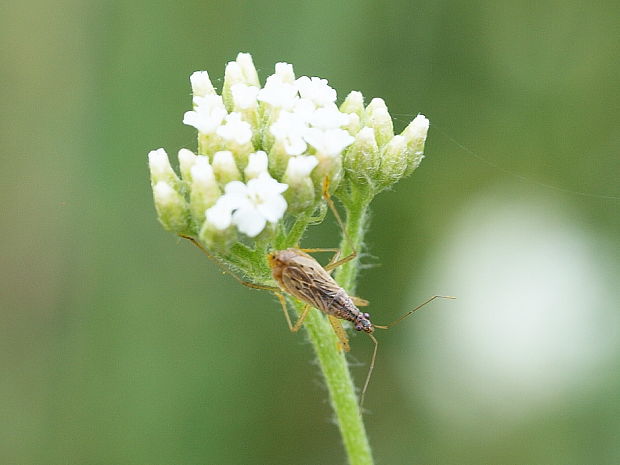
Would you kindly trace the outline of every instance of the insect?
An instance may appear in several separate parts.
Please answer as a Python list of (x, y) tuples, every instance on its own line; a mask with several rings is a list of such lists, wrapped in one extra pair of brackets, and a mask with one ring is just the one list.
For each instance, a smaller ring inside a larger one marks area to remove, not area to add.
[[(349, 342), (345, 331), (341, 324), (341, 319), (351, 322), (356, 331), (365, 332), (373, 342), (374, 347), (369, 368), (360, 397), (361, 406), (374, 368), (378, 347), (378, 341), (373, 334), (376, 329), (387, 329), (393, 326), (425, 305), (438, 298), (452, 299), (455, 297), (435, 295), (388, 325), (377, 325), (371, 322), (370, 313), (362, 312), (357, 306), (368, 306), (368, 301), (348, 294), (331, 276), (331, 271), (356, 257), (358, 253), (354, 250), (347, 256), (341, 259), (339, 249), (319, 248), (311, 249), (290, 248), (282, 250), (274, 250), (268, 253), (267, 261), (272, 273), (272, 278), (279, 286), (268, 286), (245, 281), (227, 269), (223, 270), (230, 274), (240, 283), (251, 288), (272, 291), (280, 301), (289, 329), (294, 332), (300, 329), (311, 308), (316, 308), (325, 313), (339, 341), (340, 348), (346, 352), (350, 350)], [(295, 324), (291, 322), (284, 293), (289, 294), (305, 304)], [(328, 193), (327, 177), (323, 184), (323, 195), (347, 239), (346, 230), (338, 212)], [(320, 263), (309, 254), (315, 252), (336, 252), (329, 263), (323, 267)], [(193, 243), (223, 268), (223, 264), (212, 256), (194, 237), (180, 235)]]

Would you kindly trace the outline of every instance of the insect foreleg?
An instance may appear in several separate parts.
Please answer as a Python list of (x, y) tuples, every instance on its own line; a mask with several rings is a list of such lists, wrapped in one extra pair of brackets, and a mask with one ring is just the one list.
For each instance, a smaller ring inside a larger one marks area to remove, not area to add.
[(328, 319), (335, 333), (339, 340), (339, 348), (349, 353), (350, 349), (349, 341), (339, 319), (331, 315), (328, 315)]
[(324, 268), (328, 271), (336, 268), (344, 264), (353, 259), (357, 256), (357, 252), (347, 232), (343, 221), (333, 201), (329, 192), (329, 186), (330, 184), (328, 176), (323, 179), (323, 197), (332, 211), (342, 232), (343, 236), (347, 240), (352, 251), (348, 256), (329, 264)]

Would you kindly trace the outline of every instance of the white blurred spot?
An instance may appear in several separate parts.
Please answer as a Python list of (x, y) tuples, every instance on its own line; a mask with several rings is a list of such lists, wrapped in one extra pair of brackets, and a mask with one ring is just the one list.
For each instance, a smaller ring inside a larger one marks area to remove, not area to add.
[[(421, 394), (432, 410), (468, 422), (484, 421), (484, 417), (504, 422), (564, 404), (596, 384), (615, 368), (612, 364), (616, 348), (618, 295), (607, 257), (612, 251), (559, 206), (529, 197), (492, 193), (471, 203), (451, 229), (426, 276), (424, 288), (457, 296), (457, 300), (443, 305), (424, 317), (424, 328), (408, 324), (410, 346), (406, 348), (400, 369), (408, 390)], [(423, 296), (417, 296), (411, 303), (423, 300)]]

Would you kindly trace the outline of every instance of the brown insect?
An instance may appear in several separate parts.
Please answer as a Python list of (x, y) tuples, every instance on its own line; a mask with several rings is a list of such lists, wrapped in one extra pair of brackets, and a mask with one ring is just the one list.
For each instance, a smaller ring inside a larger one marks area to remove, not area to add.
[[(350, 350), (349, 342), (345, 331), (341, 324), (341, 320), (352, 322), (354, 330), (365, 332), (375, 344), (369, 368), (360, 398), (361, 406), (374, 368), (379, 341), (372, 335), (376, 328), (387, 329), (393, 326), (436, 298), (447, 298), (451, 299), (455, 297), (434, 295), (412, 310), (407, 312), (389, 325), (376, 325), (371, 322), (370, 314), (361, 311), (358, 307), (368, 305), (368, 301), (348, 294), (331, 276), (331, 271), (356, 257), (357, 253), (354, 249), (351, 254), (340, 260), (340, 249), (328, 249), (324, 248), (314, 249), (289, 248), (284, 250), (275, 250), (268, 253), (267, 260), (272, 272), (272, 276), (278, 287), (257, 284), (245, 281), (226, 269), (224, 271), (230, 274), (242, 284), (251, 288), (272, 291), (279, 298), (288, 326), (294, 333), (300, 329), (311, 308), (316, 308), (325, 313), (340, 342), (341, 349), (347, 352)], [(292, 324), (287, 308), (286, 300), (282, 292), (289, 294), (305, 304), (296, 323)], [(338, 212), (329, 195), (326, 180), (323, 187), (324, 197), (334, 214), (345, 236), (346, 231)], [(318, 261), (308, 254), (314, 252), (336, 252), (330, 261), (324, 268)], [(223, 268), (223, 264), (215, 258), (193, 237), (182, 235), (180, 236), (192, 242)]]

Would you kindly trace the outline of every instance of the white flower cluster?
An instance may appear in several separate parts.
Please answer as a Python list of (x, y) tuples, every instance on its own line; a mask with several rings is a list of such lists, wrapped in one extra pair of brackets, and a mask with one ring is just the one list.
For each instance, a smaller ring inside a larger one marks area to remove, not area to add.
[(320, 198), (323, 181), (327, 177), (334, 191), (340, 182), (348, 183), (341, 192), (359, 188), (375, 194), (413, 171), (422, 160), (428, 120), (420, 114), (400, 135), (394, 136), (391, 117), (383, 100), (375, 98), (365, 107), (361, 92), (351, 92), (339, 108), (336, 104), (337, 94), (324, 78), (303, 76), (296, 78), (291, 64), (277, 62), (274, 74), (268, 77), (262, 88), (250, 54), (240, 53), (235, 60), (227, 64), (222, 92), (217, 93), (206, 71), (197, 71), (190, 76), (194, 107), (184, 114), (183, 122), (198, 131), (198, 154), (185, 149), (179, 151), (180, 178), (173, 170), (164, 149), (152, 151), (149, 156), (154, 197), (160, 221), (168, 229), (177, 233), (197, 236), (206, 244), (230, 242), (238, 231), (253, 239), (267, 229), (274, 231), (286, 213), (293, 215), (315, 209)]
[(330, 163), (329, 159), (338, 158), (354, 139), (345, 128), (351, 117), (340, 111), (335, 103), (337, 96), (325, 79), (304, 76), (295, 79), (292, 64), (276, 63), (274, 74), (267, 78), (265, 86), (261, 88), (250, 54), (242, 54), (227, 65), (224, 86), (221, 95), (217, 94), (206, 71), (197, 71), (190, 76), (193, 95), (193, 109), (184, 114), (183, 123), (198, 130), (199, 151), (197, 155), (185, 149), (179, 151), (180, 178), (173, 172), (164, 149), (160, 149), (149, 154), (153, 186), (158, 185), (157, 191), (170, 194), (156, 196), (161, 220), (165, 207), (161, 202), (174, 197), (176, 207), (185, 202), (188, 217), (187, 228), (198, 230), (201, 237), (208, 233), (226, 231), (233, 227), (249, 237), (255, 237), (263, 231), (267, 224), (277, 224), (288, 209), (293, 211), (312, 206), (316, 200), (316, 187), (310, 176), (317, 166), (322, 165), (321, 176), (338, 175), (330, 172), (340, 168), (341, 164)]

